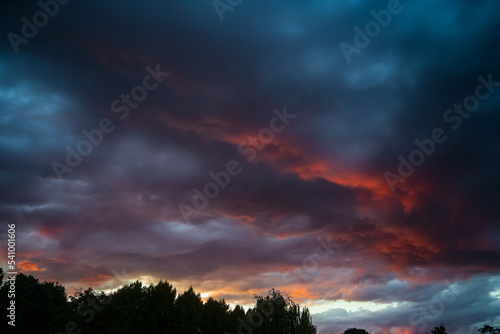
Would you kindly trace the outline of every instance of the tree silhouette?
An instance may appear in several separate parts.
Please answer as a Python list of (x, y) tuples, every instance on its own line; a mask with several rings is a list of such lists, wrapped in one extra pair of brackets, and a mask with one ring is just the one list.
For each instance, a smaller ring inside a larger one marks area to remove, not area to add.
[(342, 333), (345, 334), (371, 334), (368, 332), (364, 329), (352, 328), (348, 328)]
[(146, 311), (147, 310), (146, 303), (146, 288), (142, 286), (141, 282), (137, 281), (129, 285), (126, 285), (113, 294), (111, 302), (113, 306), (113, 312), (117, 317), (118, 321), (116, 321), (115, 328), (120, 330), (116, 332), (125, 333), (138, 333), (144, 331), (145, 329), (149, 329), (149, 325), (145, 325)]
[(442, 324), (438, 327), (435, 327), (432, 331), (431, 329), (431, 334), (447, 334), (445, 326)]
[[(16, 331), (20, 333), (35, 333), (56, 331), (64, 328), (65, 320), (70, 315), (66, 298), (66, 294), (63, 286), (56, 282), (40, 282), (32, 276), (26, 276), (21, 273), (16, 276), (15, 285), (15, 299), (8, 299), (8, 292), (11, 285), (4, 281), (0, 290), (0, 304), (3, 311), (7, 308), (11, 300), (15, 300), (15, 314), (16, 318), (15, 325)], [(0, 332), (5, 333), (12, 332), (12, 328), (6, 321), (2, 321), (0, 325)]]
[[(297, 329), (297, 334), (312, 334), (316, 333), (316, 328), (313, 324), (312, 322), (312, 318), (307, 308), (305, 308), (300, 316), (300, 320)], [(298, 305), (297, 308), (299, 308)]]
[(175, 288), (167, 282), (160, 281), (156, 286), (151, 285), (145, 290), (146, 296), (146, 320), (150, 325), (150, 333), (174, 332), (173, 324), (176, 316), (175, 312), (175, 301), (177, 293)]
[[(90, 288), (85, 290), (81, 289), (68, 298), (62, 285), (56, 282), (41, 282), (33, 276), (27, 276), (21, 273), (16, 276), (15, 294), (16, 310), (16, 327), (9, 326), (7, 321), (0, 322), (0, 333), (11, 333), (36, 334), (41, 333), (130, 334), (142, 333), (155, 334), (229, 334), (242, 333), (265, 334), (316, 334), (316, 328), (313, 324), (308, 308), (302, 308), (276, 290), (271, 289), (266, 297), (255, 295), (255, 305), (246, 311), (237, 304), (232, 310), (224, 299), (217, 300), (211, 297), (204, 302), (192, 287), (180, 294), (170, 283), (162, 281), (155, 285), (144, 286), (138, 281), (120, 288), (116, 291), (108, 293), (96, 291)], [(10, 284), (5, 279), (4, 272), (0, 267), (0, 308), (6, 310), (10, 302), (8, 295)], [(500, 329), (485, 325), (477, 331), (481, 334), (500, 334)], [(342, 334), (370, 334), (364, 329), (348, 328)], [(434, 329), (429, 334), (446, 334), (446, 327), (442, 324)]]
[(195, 293), (192, 287), (191, 287), (183, 293), (184, 294), (179, 295), (175, 302), (176, 312), (176, 330), (174, 330), (175, 333), (184, 334), (198, 334), (201, 327), (201, 319), (203, 307), (203, 303), (201, 299), (200, 295)]
[(481, 328), (477, 330), (482, 334), (500, 334), (500, 328), (492, 328), (494, 327), (487, 325), (485, 325)]
[(316, 333), (316, 328), (312, 323), (308, 309), (306, 308), (301, 311), (299, 306), (293, 303), (290, 298), (286, 298), (278, 291), (271, 289), (267, 297), (255, 296), (256, 302), (255, 307), (248, 310), (246, 315), (247, 319), (246, 325), (253, 328), (253, 333), (260, 334), (274, 333), (279, 334), (297, 333), (304, 334), (312, 334)]
[[(69, 307), (71, 311), (71, 316), (67, 318), (67, 320), (76, 324), (75, 328), (78, 328), (74, 331), (82, 330), (80, 331), (91, 334), (96, 333), (100, 333), (105, 330), (107, 326), (110, 326), (110, 321), (105, 321), (101, 313), (99, 312), (110, 310), (107, 306), (110, 302), (112, 296), (101, 292), (96, 292), (89, 288), (86, 290), (79, 290), (74, 295), (69, 297)], [(113, 326), (117, 324), (111, 323)]]
[(201, 328), (201, 333), (212, 334), (220, 334), (230, 330), (231, 329), (230, 324), (229, 312), (230, 308), (224, 299), (218, 300), (218, 301), (210, 297), (203, 306)]
[(238, 327), (242, 325), (240, 324), (246, 322), (246, 314), (244, 310), (241, 306), (237, 305), (236, 305), (233, 310), (229, 312), (228, 317), (228, 327), (229, 329), (225, 332), (223, 333), (231, 332), (235, 333)]

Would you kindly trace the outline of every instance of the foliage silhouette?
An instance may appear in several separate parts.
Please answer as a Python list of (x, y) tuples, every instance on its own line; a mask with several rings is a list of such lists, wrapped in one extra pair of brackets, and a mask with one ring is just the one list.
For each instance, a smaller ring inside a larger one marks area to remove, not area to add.
[(341, 334), (371, 334), (368, 332), (364, 329), (352, 328), (348, 328)]
[(482, 334), (500, 334), (500, 328), (492, 328), (494, 327), (487, 325), (485, 325), (481, 328), (477, 330)]
[[(34, 277), (21, 274), (16, 275), (15, 286), (16, 326), (12, 327), (5, 321), (0, 322), (0, 333), (11, 333), (36, 334), (40, 333), (59, 334), (74, 333), (97, 334), (107, 333), (114, 334), (134, 334), (138, 333), (163, 334), (230, 334), (239, 333), (266, 334), (317, 334), (307, 307), (302, 309), (289, 298), (282, 295), (279, 291), (271, 289), (266, 297), (255, 295), (255, 306), (246, 311), (237, 304), (232, 310), (224, 299), (217, 300), (210, 297), (205, 303), (192, 287), (180, 294), (170, 283), (162, 281), (155, 285), (144, 286), (139, 280), (110, 293), (97, 292), (90, 288), (86, 290), (79, 289), (73, 296), (67, 296), (64, 287), (57, 282), (41, 282)], [(10, 287), (4, 272), (0, 267), (0, 308), (5, 310), (10, 302), (8, 295)], [(477, 331), (481, 334), (500, 334), (500, 329), (485, 325)], [(364, 329), (348, 328), (341, 334), (370, 334)], [(441, 325), (433, 329), (429, 334), (447, 334), (445, 326)]]
[(435, 327), (432, 331), (431, 329), (431, 334), (447, 334), (445, 326), (442, 324), (438, 327)]
[[(155, 285), (145, 286), (139, 281), (126, 285), (111, 293), (97, 292), (91, 288), (78, 290), (74, 295), (68, 297), (63, 286), (56, 282), (41, 282), (32, 276), (26, 276), (22, 273), (16, 276), (16, 326), (12, 327), (4, 320), (0, 325), (0, 333), (48, 333), (53, 334), (74, 333), (99, 334), (103, 333), (122, 334), (150, 333), (155, 334), (220, 334), (224, 333), (285, 334), (316, 334), (316, 328), (312, 323), (308, 308), (301, 309), (289, 298), (285, 298), (280, 292), (272, 289), (266, 297), (255, 295), (256, 305), (245, 312), (238, 304), (232, 310), (224, 299), (216, 300), (210, 297), (205, 303), (192, 287), (180, 294), (170, 283), (162, 281)], [(0, 305), (5, 311), (10, 301), (8, 295), (9, 285), (0, 269)]]
[[(10, 286), (4, 280), (0, 290), (0, 309), (6, 310), (11, 300), (15, 300), (15, 327), (17, 333), (37, 333), (44, 332), (46, 333), (64, 328), (69, 311), (64, 287), (58, 283), (50, 282), (40, 282), (32, 276), (26, 276), (21, 273), (16, 276), (15, 285), (15, 299), (8, 298), (8, 293)], [(0, 333), (6, 333), (13, 332), (12, 327), (7, 324), (8, 317), (0, 325)]]
[(271, 289), (267, 297), (257, 296), (253, 296), (256, 300), (256, 305), (247, 311), (246, 316), (246, 322), (239, 325), (238, 329), (238, 333), (242, 332), (244, 327), (248, 333), (251, 328), (252, 333), (259, 334), (273, 333), (282, 334), (292, 333), (297, 334), (312, 334), (316, 333), (316, 328), (312, 323), (311, 317), (307, 308), (301, 311), (299, 306), (294, 303), (290, 298), (286, 298), (278, 291)]

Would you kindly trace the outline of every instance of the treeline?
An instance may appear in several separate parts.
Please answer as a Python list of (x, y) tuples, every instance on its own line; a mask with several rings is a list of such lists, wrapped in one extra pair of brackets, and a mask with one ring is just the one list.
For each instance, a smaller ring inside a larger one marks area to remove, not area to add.
[[(154, 334), (158, 333), (177, 334), (316, 334), (316, 328), (312, 323), (308, 308), (302, 309), (289, 298), (284, 297), (280, 292), (272, 289), (267, 296), (255, 296), (255, 306), (246, 311), (238, 305), (231, 309), (224, 299), (218, 300), (210, 298), (204, 303), (192, 288), (180, 293), (169, 283), (161, 281), (155, 285), (144, 286), (140, 281), (124, 286), (115, 292), (107, 294), (89, 289), (79, 291), (68, 297), (63, 286), (56, 282), (41, 282), (32, 275), (17, 274), (14, 285), (6, 278), (0, 267), (0, 309), (9, 314), (10, 301), (9, 294), (15, 293), (15, 327), (8, 325), (11, 319), (3, 315), (0, 324), (0, 333), (45, 334), (128, 334)], [(486, 325), (478, 330), (479, 334), (500, 334), (500, 329)], [(341, 334), (371, 334), (364, 329), (348, 328)], [(448, 334), (442, 323), (433, 329), (429, 334)]]
[[(280, 292), (272, 289), (267, 296), (255, 296), (255, 306), (246, 311), (238, 305), (232, 310), (224, 299), (217, 300), (210, 298), (204, 303), (201, 298), (192, 288), (180, 293), (169, 283), (161, 281), (157, 284), (146, 286), (137, 281), (112, 293), (97, 292), (91, 289), (81, 290), (68, 297), (63, 286), (56, 282), (41, 282), (33, 276), (27, 276), (21, 273), (15, 278), (15, 327), (8, 324), (9, 318), (4, 318), (0, 325), (0, 333), (14, 333), (90, 334), (104, 333), (135, 334), (141, 333), (209, 334), (241, 333), (250, 334), (316, 334), (316, 328), (312, 323), (311, 317), (307, 308), (302, 309), (289, 298), (284, 297)], [(0, 308), (7, 313), (11, 299), (7, 297), (12, 285), (5, 279), (0, 268), (1, 283), (0, 292)]]
[[(478, 329), (479, 334), (500, 334), (500, 328), (494, 328), (488, 325), (484, 325), (483, 327)], [(364, 329), (353, 328), (349, 328), (342, 333), (343, 334), (370, 334), (369, 332)], [(430, 331), (430, 333), (431, 334), (448, 334), (448, 333), (444, 324), (440, 324), (442, 325), (436, 327)]]

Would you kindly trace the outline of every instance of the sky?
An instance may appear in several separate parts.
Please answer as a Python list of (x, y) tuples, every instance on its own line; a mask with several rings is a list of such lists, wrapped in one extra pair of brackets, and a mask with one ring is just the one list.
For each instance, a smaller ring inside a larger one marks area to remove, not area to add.
[(498, 43), (500, 4), (496, 0), (286, 1), (238, 0), (128, 1), (7, 1), (0, 4), (0, 222), (1, 265), (7, 268), (7, 224), (16, 224), (18, 270), (41, 279), (62, 282), (69, 293), (88, 286), (108, 291), (139, 279), (147, 284), (167, 280), (181, 292), (191, 286), (204, 297), (223, 298), (232, 305), (252, 306), (254, 293), (263, 295), (273, 287), (290, 296), (294, 302), (309, 307), (319, 334), (339, 333), (349, 327), (365, 328), (373, 334), (411, 334), (427, 332), (443, 322), (451, 333), (473, 333), (484, 324), (500, 327), (500, 227), (499, 223), (500, 117), (500, 47)]

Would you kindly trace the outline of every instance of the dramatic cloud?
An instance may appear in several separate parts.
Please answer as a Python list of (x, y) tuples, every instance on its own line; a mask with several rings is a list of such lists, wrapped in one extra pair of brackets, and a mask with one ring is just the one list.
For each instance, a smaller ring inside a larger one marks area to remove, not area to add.
[(496, 1), (331, 1), (287, 2), (243, 1), (226, 12), (209, 1), (83, 2), (8, 2), (0, 5), (2, 15), (0, 55), (0, 193), (1, 247), (6, 250), (7, 224), (17, 224), (18, 269), (44, 280), (58, 280), (71, 292), (81, 287), (112, 289), (137, 279), (152, 283), (164, 278), (181, 290), (191, 285), (205, 296), (223, 297), (232, 304), (251, 305), (253, 293), (261, 294), (274, 287), (292, 296), (293, 300), (310, 307), (320, 334), (338, 333), (349, 327), (363, 327), (375, 333), (422, 333), (443, 322), (453, 332), (467, 333), (484, 324), (500, 325), (500, 268), (499, 190), (500, 50), (498, 43), (500, 4)]

